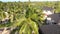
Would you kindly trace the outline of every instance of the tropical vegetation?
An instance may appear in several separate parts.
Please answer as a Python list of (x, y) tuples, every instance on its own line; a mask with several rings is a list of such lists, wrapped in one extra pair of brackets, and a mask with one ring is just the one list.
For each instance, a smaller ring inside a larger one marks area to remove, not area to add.
[(20, 33), (18, 34), (39, 34), (38, 29), (39, 31), (39, 26), (42, 26), (44, 23), (44, 18), (43, 20), (44, 14), (42, 13), (42, 9), (40, 9), (44, 6), (46, 6), (53, 7), (55, 12), (58, 13), (60, 12), (60, 2), (0, 2), (0, 21), (6, 17), (5, 12), (7, 12), (9, 17), (7, 17), (11, 20), (7, 23), (5, 24), (0, 24), (0, 28), (3, 27), (18, 27), (18, 30), (14, 30), (17, 31)]

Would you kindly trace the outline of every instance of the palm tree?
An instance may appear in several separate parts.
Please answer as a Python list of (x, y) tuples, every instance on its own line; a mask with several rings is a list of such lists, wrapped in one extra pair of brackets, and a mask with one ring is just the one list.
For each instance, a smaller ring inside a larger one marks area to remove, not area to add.
[[(38, 31), (38, 26), (40, 22), (41, 20), (42, 22), (41, 12), (43, 11), (40, 11), (40, 9), (37, 11), (35, 10), (39, 9), (30, 5), (30, 3), (31, 5), (30, 0), (29, 1), (29, 2), (25, 4), (26, 3), (20, 3), (22, 4), (18, 3), (7, 3), (9, 4), (5, 5), (4, 6), (8, 6), (9, 11), (8, 9), (7, 13), (10, 14), (7, 16), (6, 14), (7, 18), (9, 16), (10, 20), (11, 20), (9, 24), (6, 24), (3, 26), (7, 25), (5, 26), (9, 26), (14, 29), (18, 27), (18, 30), (15, 30), (20, 32), (18, 33), (21, 34), (39, 34)], [(3, 13), (4, 12), (6, 11), (2, 11), (2, 13), (0, 10), (1, 14), (0, 16), (2, 16), (1, 20), (3, 17), (5, 17)], [(0, 9), (3, 10), (3, 9), (4, 8)], [(11, 23), (11, 24), (10, 25), (10, 23)], [(15, 32), (16, 31), (14, 31), (14, 32)], [(2, 6), (2, 7), (3, 7), (3, 6)]]

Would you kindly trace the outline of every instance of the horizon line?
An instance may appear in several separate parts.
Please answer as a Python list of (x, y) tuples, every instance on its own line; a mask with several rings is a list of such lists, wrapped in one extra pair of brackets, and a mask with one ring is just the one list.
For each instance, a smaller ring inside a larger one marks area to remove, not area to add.
[(2, 2), (48, 2), (46, 1), (50, 2), (54, 1), (52, 2), (56, 1), (60, 1), (60, 0), (37, 0), (39, 1), (35, 0), (36, 1), (33, 0), (29, 0), (31, 1), (27, 0), (23, 1), (24, 0), (16, 0), (18, 1), (14, 0), (8, 0), (10, 1), (6, 0), (2, 1), (4, 0), (0, 0)]

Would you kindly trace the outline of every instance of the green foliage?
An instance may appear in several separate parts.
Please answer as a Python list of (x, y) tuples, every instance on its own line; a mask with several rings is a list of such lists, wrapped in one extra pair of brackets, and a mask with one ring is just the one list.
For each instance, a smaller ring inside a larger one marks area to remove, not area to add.
[[(55, 10), (53, 10), (57, 13), (59, 13), (60, 12), (59, 8), (60, 10), (60, 2), (0, 2), (0, 21), (6, 17), (5, 13), (3, 12), (7, 12), (9, 16), (10, 20), (9, 23), (5, 24), (0, 24), (0, 27), (18, 27), (20, 28), (16, 31), (19, 31), (19, 34), (34, 34), (32, 33), (36, 34), (40, 34), (38, 32), (38, 26), (40, 26), (44, 23), (43, 20), (44, 22), (43, 16), (44, 18), (42, 11), (41, 7), (42, 8), (44, 6), (54, 7)], [(15, 31), (14, 30), (14, 32), (15, 32)]]

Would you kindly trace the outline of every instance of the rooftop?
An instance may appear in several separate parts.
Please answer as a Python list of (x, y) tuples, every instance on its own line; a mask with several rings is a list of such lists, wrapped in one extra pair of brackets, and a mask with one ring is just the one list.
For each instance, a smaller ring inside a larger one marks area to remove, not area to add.
[(42, 10), (47, 10), (51, 11), (55, 8), (44, 6), (43, 6)]
[(50, 18), (55, 21), (57, 23), (59, 23), (60, 21), (60, 14), (59, 13), (55, 13), (55, 14), (48, 15), (48, 17), (52, 17)]

